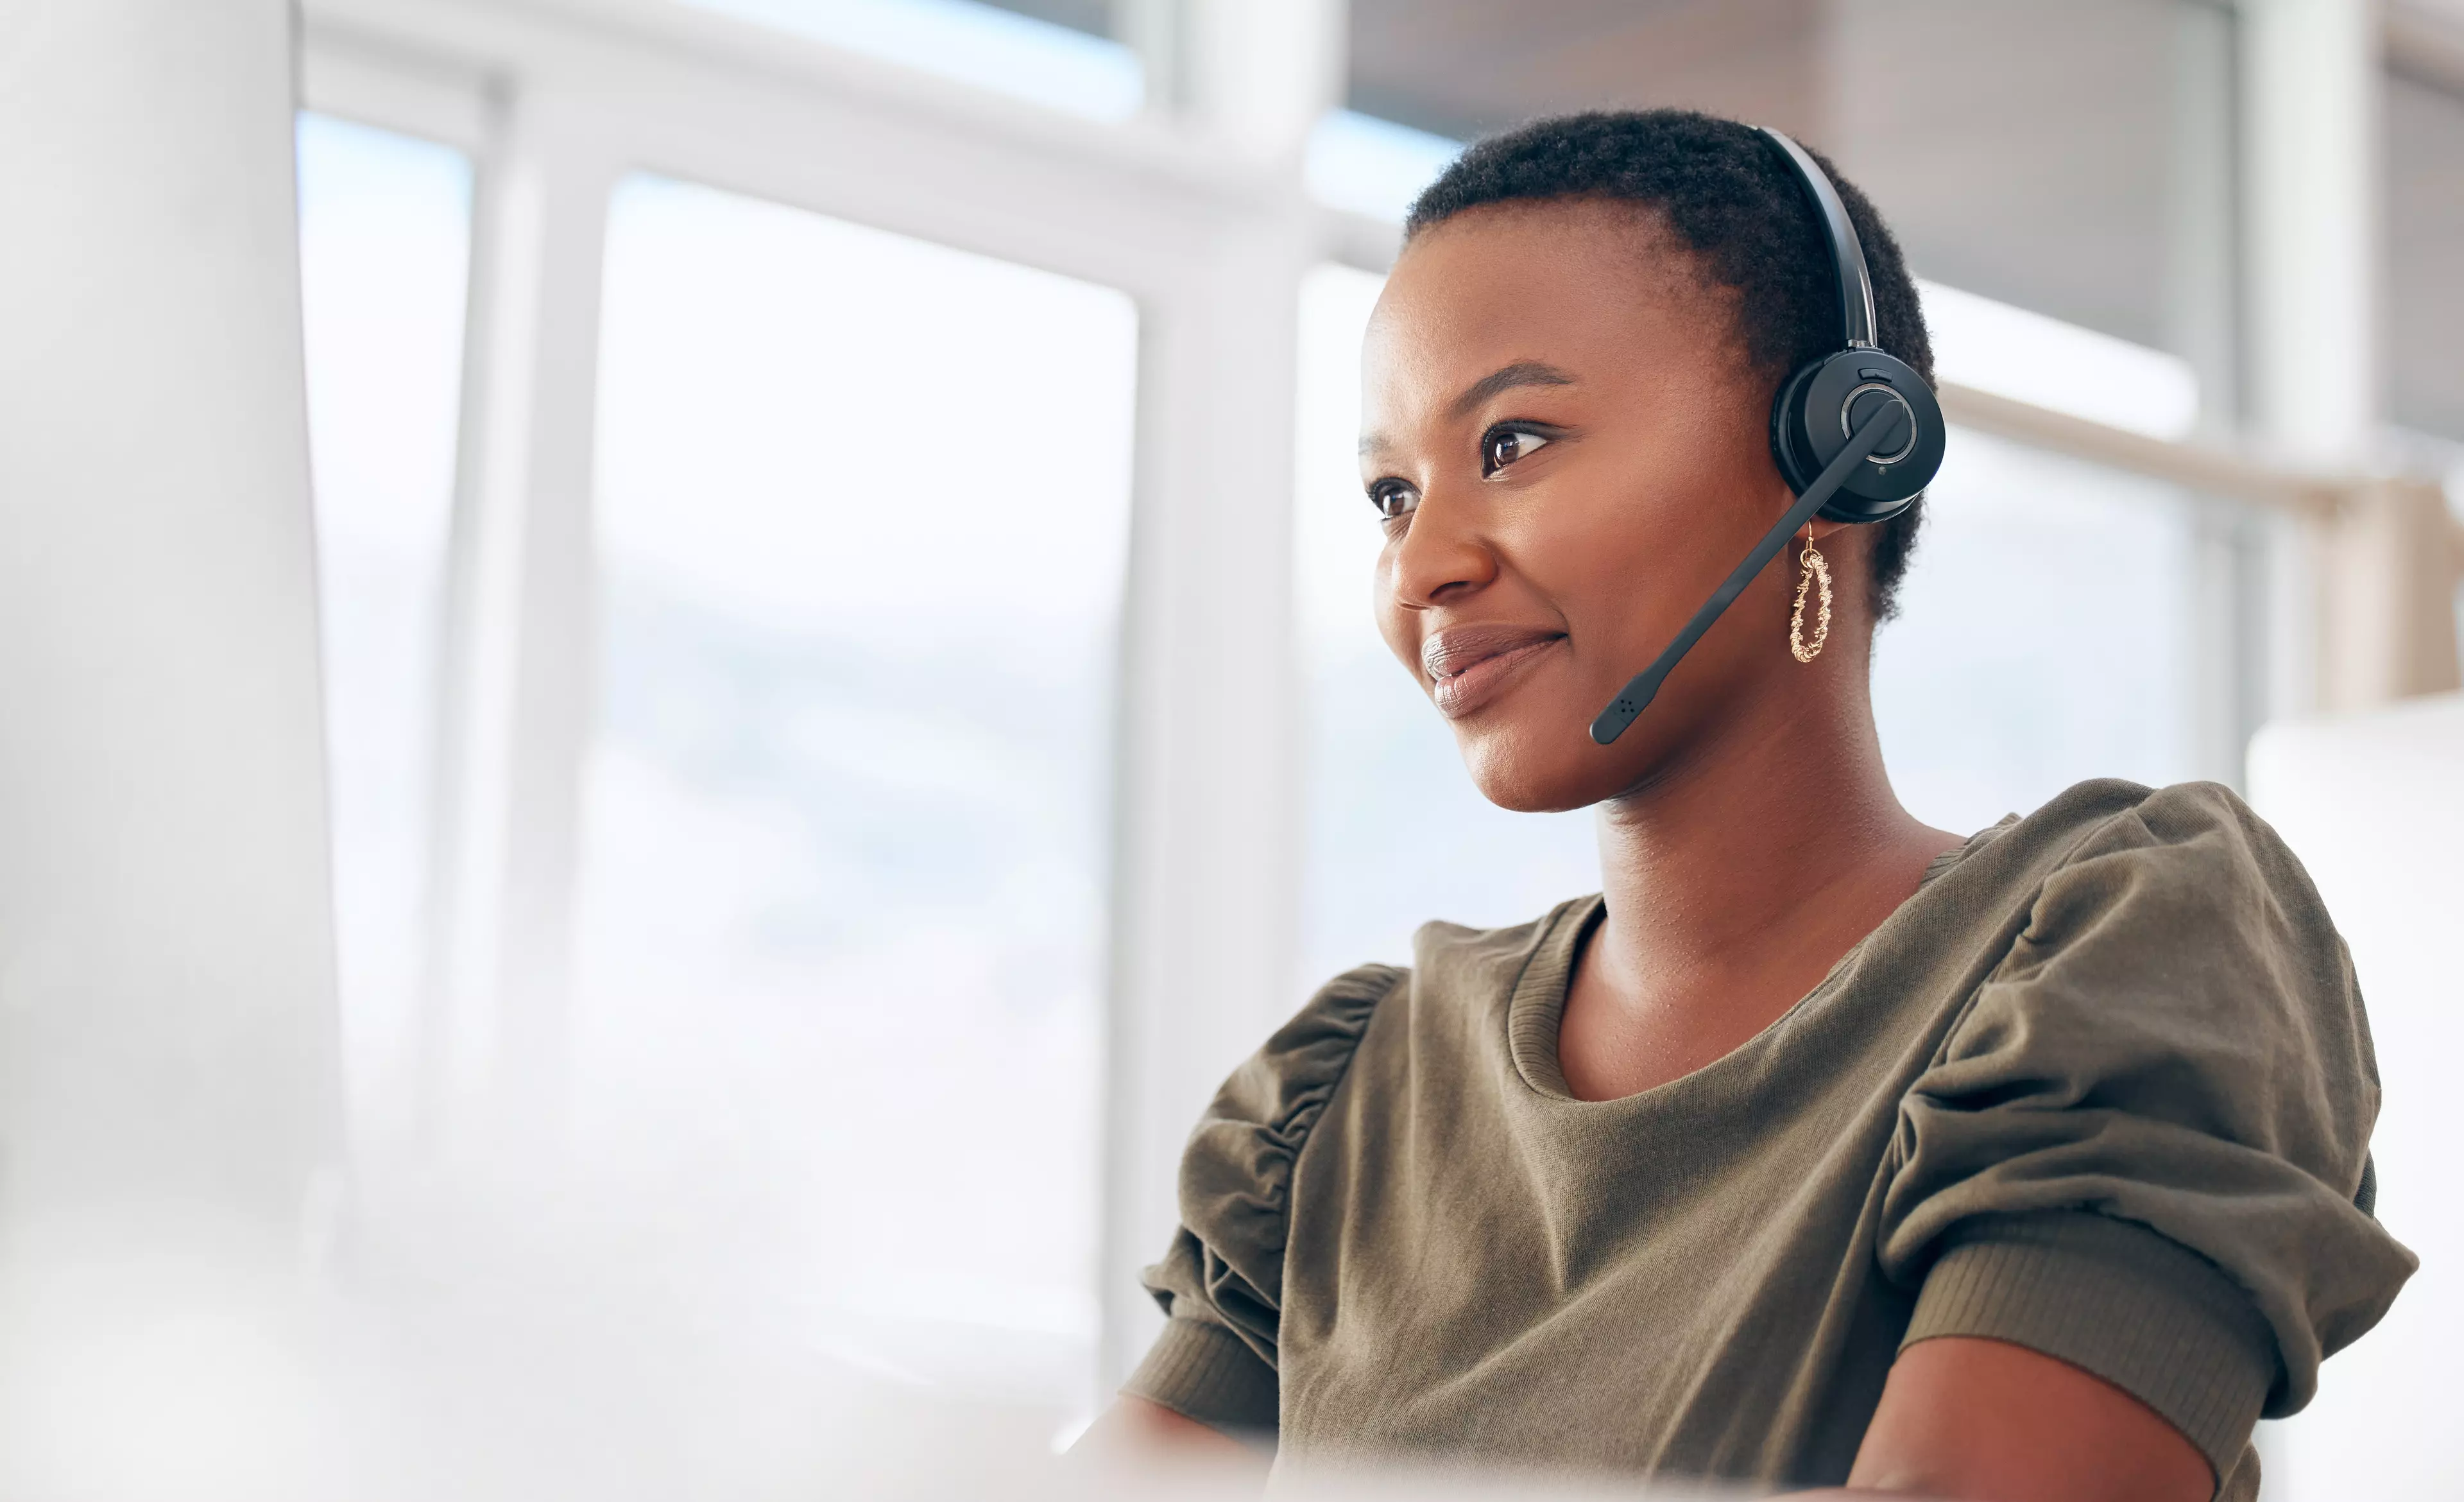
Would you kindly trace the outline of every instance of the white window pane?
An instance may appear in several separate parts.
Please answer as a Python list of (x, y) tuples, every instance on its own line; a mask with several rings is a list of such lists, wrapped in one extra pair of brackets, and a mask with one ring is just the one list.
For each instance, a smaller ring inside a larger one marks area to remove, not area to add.
[(1358, 462), (1360, 343), (1382, 278), (1348, 268), (1324, 265), (1308, 274), (1301, 303), (1295, 582), (1307, 694), (1307, 834), (1297, 997), (1342, 969), (1374, 960), (1409, 962), (1412, 931), (1433, 917), (1491, 927), (1535, 917), (1558, 900), (1597, 890), (1596, 856), (1589, 814), (1513, 814), (1489, 804), (1474, 787), (1445, 723), (1378, 635), (1372, 616), (1373, 571), (1382, 538), (1361, 488)]
[(1120, 42), (1083, 28), (1085, 6), (1057, 6), (1065, 24), (1027, 13), (1038, 7), (987, 4), (973, 0), (682, 0), (683, 4), (869, 54), (897, 65), (1104, 122), (1124, 121), (1136, 114), (1145, 99), (1145, 74), (1135, 51)]
[(2196, 514), (2188, 497), (2168, 487), (1955, 429), (1901, 596), (1902, 616), (1879, 632), (1873, 676), (1874, 703), (1886, 762), (1903, 802), (1922, 820), (1964, 833), (2013, 812), (2025, 814), (2075, 782), (2102, 775), (2162, 785), (2197, 776)]
[(610, 227), (600, 402), (601, 710), (586, 776), (572, 1078), (576, 1131), (594, 1160), (633, 1174), (711, 1267), (776, 1291), (818, 1347), (878, 1368), (1074, 1406), (1092, 1372), (1110, 718), (1128, 516), (1136, 331), (1133, 305), (1118, 292), (702, 188), (636, 177), (617, 193)]
[(1350, 110), (1332, 110), (1317, 122), (1307, 142), (1303, 176), (1313, 198), (1329, 206), (1400, 223), (1412, 203), (1462, 152), (1466, 143)]
[(471, 217), (472, 166), (452, 148), (309, 114), (297, 125), (306, 375), (319, 547), (345, 1058), (362, 1141), (400, 1127), (408, 1105), (409, 1033), (418, 985), (440, 614), (451, 500)]

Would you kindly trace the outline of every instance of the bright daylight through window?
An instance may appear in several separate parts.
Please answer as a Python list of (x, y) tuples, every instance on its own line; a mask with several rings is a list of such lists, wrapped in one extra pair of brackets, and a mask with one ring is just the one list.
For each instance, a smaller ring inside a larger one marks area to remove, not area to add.
[(638, 176), (617, 191), (610, 226), (599, 426), (600, 717), (586, 770), (571, 1071), (576, 1142), (694, 1229), (696, 1264), (798, 1308), (813, 1342), (865, 1367), (1046, 1398), (1091, 1381), (1111, 689), (1127, 533), (1137, 322), (1129, 298), (1098, 286), (710, 189)]
[(360, 1130), (387, 1136), (408, 1124), (427, 871), (431, 755), (453, 475), (473, 188), (470, 161), (452, 148), (311, 114), (297, 128), (304, 325), (319, 561), (345, 1054)]
[[(971, 0), (680, 0), (691, 7), (816, 38), (959, 82), (1099, 121), (1118, 121), (1134, 115), (1145, 98), (1145, 77), (1135, 53), (1116, 40), (1014, 11), (1037, 7), (1002, 7)], [(1063, 6), (1065, 11), (1104, 11), (1100, 0), (1095, 5)]]

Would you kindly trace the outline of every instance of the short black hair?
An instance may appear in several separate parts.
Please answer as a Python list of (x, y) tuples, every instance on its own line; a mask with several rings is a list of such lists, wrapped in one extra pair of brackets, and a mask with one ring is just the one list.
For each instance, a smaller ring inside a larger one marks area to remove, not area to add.
[[(1841, 346), (1838, 293), (1824, 232), (1803, 187), (1768, 138), (1741, 123), (1684, 109), (1579, 113), (1542, 120), (1474, 144), (1417, 198), (1406, 218), (1404, 241), (1476, 207), (1523, 201), (1595, 200), (1639, 205), (1652, 211), (1697, 258), (1703, 275), (1736, 293), (1737, 334), (1749, 369), (1767, 378), (1772, 389), (1800, 365)], [(1915, 285), (1896, 241), (1865, 195), (1818, 154), (1858, 231), (1872, 278), (1879, 344), (1933, 383), (1932, 354)], [(1872, 550), (1871, 605), (1878, 622), (1891, 617), (1923, 517), (1922, 499), (1881, 526)]]

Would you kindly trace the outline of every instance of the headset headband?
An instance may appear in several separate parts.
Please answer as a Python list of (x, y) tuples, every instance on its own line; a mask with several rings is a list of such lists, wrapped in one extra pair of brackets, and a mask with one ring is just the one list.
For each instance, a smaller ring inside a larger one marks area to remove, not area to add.
[(1840, 298), (1845, 348), (1874, 348), (1876, 322), (1871, 280), (1858, 232), (1831, 180), (1810, 154), (1786, 134), (1764, 125), (1757, 128), (1780, 147), (1812, 198), (1828, 237)]
[(1773, 399), (1771, 427), (1772, 456), (1796, 499), (1647, 669), (1634, 677), (1589, 728), (1596, 744), (1612, 744), (1653, 700), (1666, 676), (1787, 543), (1789, 537), (1818, 515), (1837, 522), (1881, 522), (1907, 510), (1938, 471), (1943, 455), (1943, 416), (1926, 378), (1876, 345), (1873, 288), (1859, 238), (1833, 182), (1811, 155), (1779, 130), (1760, 129), (1779, 147), (1823, 220), (1840, 299), (1843, 348), (1815, 357), (1786, 380)]

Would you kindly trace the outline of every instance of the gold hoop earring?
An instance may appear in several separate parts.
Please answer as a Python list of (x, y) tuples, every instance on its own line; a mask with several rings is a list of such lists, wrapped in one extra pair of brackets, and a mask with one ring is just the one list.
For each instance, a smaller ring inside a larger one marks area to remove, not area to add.
[[(1809, 530), (1802, 555), (1791, 623), (1790, 643), (1793, 655), (1801, 664), (1812, 664), (1826, 644), (1832, 614), (1832, 585), (1826, 562), (1814, 545)], [(1808, 645), (1803, 636), (1805, 609), (1810, 587), (1818, 587), (1818, 611), (1812, 643)]]

